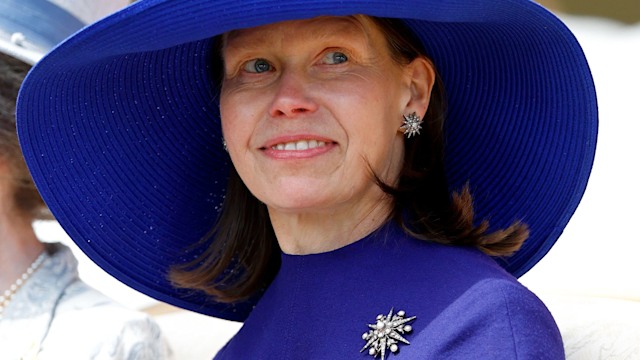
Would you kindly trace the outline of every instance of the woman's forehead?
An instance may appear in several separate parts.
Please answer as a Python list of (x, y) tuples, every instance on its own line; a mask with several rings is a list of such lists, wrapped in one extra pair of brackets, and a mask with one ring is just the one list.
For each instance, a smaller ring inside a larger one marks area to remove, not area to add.
[(328, 37), (354, 37), (363, 36), (368, 38), (371, 32), (375, 27), (373, 22), (368, 17), (360, 15), (354, 16), (344, 16), (336, 17), (325, 16), (302, 20), (285, 21), (246, 29), (234, 30), (223, 35), (223, 45), (226, 49), (230, 48), (241, 47), (263, 46), (267, 43), (272, 43), (275, 41), (286, 41), (293, 36), (305, 35), (318, 40)]

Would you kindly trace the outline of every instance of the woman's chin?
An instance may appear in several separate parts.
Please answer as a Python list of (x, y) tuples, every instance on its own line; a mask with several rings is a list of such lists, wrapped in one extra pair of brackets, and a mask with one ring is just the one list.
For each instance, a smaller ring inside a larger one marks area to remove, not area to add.
[(326, 211), (333, 211), (332, 209), (338, 205), (332, 207), (333, 203), (324, 199), (319, 199), (316, 195), (310, 193), (308, 197), (298, 193), (290, 196), (285, 195), (281, 198), (266, 202), (265, 203), (271, 213), (292, 214), (296, 214), (315, 213), (319, 214)]
[(261, 201), (271, 208), (284, 211), (309, 210), (327, 206), (331, 207), (332, 203), (337, 203), (345, 201), (345, 195), (341, 195), (341, 190), (330, 182), (324, 181), (318, 181), (318, 178), (306, 177), (292, 177), (284, 178), (284, 177), (261, 187), (252, 193)]

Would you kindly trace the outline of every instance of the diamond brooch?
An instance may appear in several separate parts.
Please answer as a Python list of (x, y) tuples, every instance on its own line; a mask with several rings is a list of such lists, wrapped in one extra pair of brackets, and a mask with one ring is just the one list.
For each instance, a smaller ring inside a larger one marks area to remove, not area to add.
[(380, 356), (381, 360), (384, 360), (388, 349), (392, 353), (397, 353), (399, 343), (410, 344), (403, 336), (412, 331), (412, 327), (408, 323), (416, 319), (416, 316), (409, 317), (405, 317), (405, 312), (401, 310), (394, 315), (392, 307), (389, 313), (385, 316), (381, 314), (377, 316), (375, 324), (367, 324), (371, 330), (362, 334), (362, 339), (366, 341), (366, 345), (359, 351), (362, 352), (369, 348), (368, 353), (375, 358)]
[(415, 135), (420, 134), (422, 119), (414, 112), (408, 115), (403, 115), (404, 121), (402, 126), (400, 127), (403, 131), (407, 138), (410, 138)]

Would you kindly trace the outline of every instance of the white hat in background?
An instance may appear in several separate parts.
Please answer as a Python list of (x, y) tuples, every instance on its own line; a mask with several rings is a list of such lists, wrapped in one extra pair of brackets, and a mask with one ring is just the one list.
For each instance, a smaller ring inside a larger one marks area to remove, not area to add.
[(86, 24), (92, 23), (126, 6), (132, 2), (131, 0), (47, 0), (47, 2), (54, 3), (61, 8), (72, 14)]
[(16, 58), (30, 64), (34, 64), (47, 52), (57, 44), (84, 26), (107, 15), (128, 4), (128, 0), (1, 0), (0, 5), (0, 52)]

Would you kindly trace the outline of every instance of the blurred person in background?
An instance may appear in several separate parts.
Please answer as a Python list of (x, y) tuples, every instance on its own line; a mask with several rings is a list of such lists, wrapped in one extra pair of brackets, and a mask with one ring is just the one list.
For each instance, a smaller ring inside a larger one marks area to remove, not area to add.
[[(51, 215), (39, 195), (26, 167), (19, 146), (16, 131), (15, 108), (19, 87), (33, 63), (54, 45), (83, 26), (84, 22), (53, 2), (37, 0), (5, 0), (0, 3), (0, 360), (27, 359), (169, 359), (170, 351), (160, 332), (158, 325), (145, 314), (124, 308), (82, 282), (78, 277), (77, 262), (69, 248), (59, 243), (41, 243), (33, 231), (33, 220), (52, 219)], [(110, 1), (106, 8), (110, 11), (116, 2)], [(101, 9), (99, 2), (93, 2), (94, 10)], [(64, 6), (72, 6), (71, 1), (65, 1)]]

